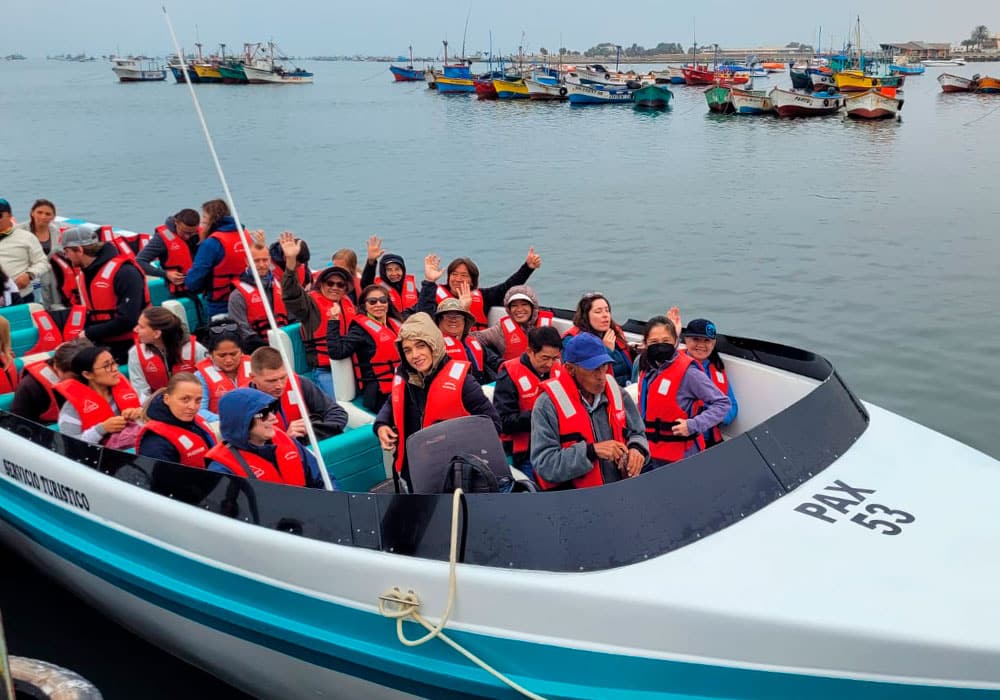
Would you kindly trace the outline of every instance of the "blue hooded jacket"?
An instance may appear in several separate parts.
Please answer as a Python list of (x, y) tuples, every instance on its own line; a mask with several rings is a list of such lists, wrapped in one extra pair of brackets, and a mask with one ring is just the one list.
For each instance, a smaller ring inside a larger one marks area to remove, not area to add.
[[(191, 268), (187, 272), (185, 278), (185, 285), (188, 290), (198, 293), (206, 292), (210, 283), (212, 271), (225, 257), (225, 251), (222, 244), (216, 239), (209, 237), (212, 232), (219, 231), (225, 232), (237, 230), (234, 217), (228, 216), (222, 216), (213, 226), (211, 230), (205, 233), (205, 239), (198, 247)], [(227, 301), (217, 302), (206, 302), (210, 315), (227, 312), (228, 306)]]
[[(251, 445), (248, 438), (254, 415), (271, 407), (277, 401), (271, 396), (258, 390), (249, 388), (239, 388), (224, 395), (219, 402), (220, 430), (223, 441), (235, 448), (251, 452), (274, 464), (276, 447), (270, 443), (261, 446)], [(316, 488), (324, 488), (317, 460), (304, 446), (294, 441), (302, 462), (307, 487)], [(228, 467), (216, 461), (209, 463), (209, 470), (232, 474)], [(338, 488), (331, 475), (334, 489)]]

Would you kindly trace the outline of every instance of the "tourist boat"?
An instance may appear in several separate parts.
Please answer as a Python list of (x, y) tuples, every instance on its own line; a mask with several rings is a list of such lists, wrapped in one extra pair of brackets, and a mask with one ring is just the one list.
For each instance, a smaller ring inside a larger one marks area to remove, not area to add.
[(121, 82), (149, 82), (164, 81), (166, 77), (166, 70), (156, 66), (152, 61), (129, 57), (128, 58), (112, 57), (112, 70)]
[(519, 77), (515, 79), (509, 77), (505, 78), (496, 78), (492, 81), (498, 99), (529, 99), (529, 92), (524, 80)]
[(923, 66), (930, 67), (938, 67), (961, 66), (966, 65), (966, 61), (961, 58), (954, 58), (950, 59), (928, 59), (920, 61)]
[(631, 96), (636, 108), (645, 109), (667, 109), (674, 94), (669, 90), (661, 85), (651, 84), (653, 85), (646, 85), (632, 92)]
[(948, 73), (942, 73), (938, 75), (937, 79), (942, 88), (943, 92), (947, 93), (962, 92), (970, 92), (973, 88), (973, 79)]
[(769, 97), (779, 117), (797, 117), (820, 116), (835, 114), (842, 106), (843, 95), (828, 92), (806, 93), (787, 90), (775, 87), (770, 91)]
[(1000, 79), (988, 76), (978, 76), (978, 74), (973, 77), (973, 91), (978, 93), (991, 94), (995, 94), (1000, 93)]
[(762, 90), (746, 90), (734, 87), (730, 89), (730, 98), (734, 114), (749, 115), (753, 115), (770, 114), (774, 112), (774, 107), (767, 92)]
[(852, 93), (845, 96), (844, 103), (848, 117), (858, 119), (887, 119), (895, 117), (902, 106), (902, 102), (897, 96), (896, 88), (874, 88), (868, 91)]
[[(288, 487), (159, 462), (80, 441), (0, 411), (0, 537), (50, 576), (143, 638), (259, 698), (513, 698), (519, 695), (473, 662), (477, 658), (536, 696), (554, 699), (795, 700), (806, 698), (1000, 698), (1000, 618), (992, 544), (1000, 538), (1000, 526), (990, 517), (1000, 485), (1000, 461), (856, 397), (828, 360), (811, 351), (748, 338), (719, 336), (717, 347), (741, 396), (740, 411), (721, 444), (667, 468), (599, 488), (534, 493), (404, 494), (369, 489), (386, 476), (369, 417), (350, 403), (355, 382), (349, 360), (334, 361), (333, 376), (352, 421), (327, 466), (348, 489), (336, 492)], [(414, 637), (425, 628), (392, 618), (412, 603), (432, 625), (447, 607), (442, 633), (468, 657), (433, 636), (415, 646), (403, 646), (395, 634)], [(295, 346), (299, 333), (292, 327), (274, 332), (274, 341)], [(570, 326), (570, 311), (556, 310), (558, 329)], [(28, 312), (8, 306), (9, 318)]]
[(731, 97), (731, 88), (719, 85), (715, 85), (706, 89), (704, 93), (709, 109), (712, 112), (725, 114), (732, 113), (734, 109)]
[(524, 79), (528, 92), (529, 99), (536, 100), (566, 100), (568, 97), (568, 91), (566, 86), (560, 82), (548, 83), (550, 82), (544, 82), (538, 77), (534, 77)]
[(390, 71), (393, 77), (396, 82), (411, 82), (424, 81), (426, 72), (422, 69), (416, 69), (413, 64), (412, 44), (409, 48), (409, 63), (405, 66), (400, 66), (390, 65)]
[(601, 86), (593, 84), (578, 84), (567, 80), (566, 84), (568, 99), (571, 104), (605, 104), (628, 103), (632, 101), (631, 91), (625, 86)]

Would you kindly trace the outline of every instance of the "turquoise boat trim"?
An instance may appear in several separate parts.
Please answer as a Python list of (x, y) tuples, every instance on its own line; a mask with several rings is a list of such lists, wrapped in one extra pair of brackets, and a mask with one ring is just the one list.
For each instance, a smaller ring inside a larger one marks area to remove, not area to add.
[[(425, 697), (446, 698), (470, 697), (509, 698), (512, 693), (489, 675), (471, 665), (444, 644), (432, 643), (410, 650), (397, 643), (394, 622), (372, 613), (287, 590), (160, 548), (35, 495), (0, 478), (0, 514), (28, 538), (67, 561), (153, 605), (251, 643), (258, 644), (312, 664)], [(1000, 698), (1000, 691), (913, 685), (805, 675), (603, 653), (451, 630), (449, 635), (533, 691), (552, 699), (692, 700), (696, 698), (782, 700), (850, 698), (858, 700), (935, 700)]]

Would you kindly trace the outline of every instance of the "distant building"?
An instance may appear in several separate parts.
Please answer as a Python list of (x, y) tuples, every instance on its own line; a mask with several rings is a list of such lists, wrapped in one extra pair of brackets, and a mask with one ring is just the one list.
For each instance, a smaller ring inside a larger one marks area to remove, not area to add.
[(916, 41), (902, 43), (883, 43), (880, 45), (883, 51), (892, 53), (895, 55), (901, 55), (913, 60), (935, 59), (948, 58), (952, 52), (950, 43), (932, 43)]

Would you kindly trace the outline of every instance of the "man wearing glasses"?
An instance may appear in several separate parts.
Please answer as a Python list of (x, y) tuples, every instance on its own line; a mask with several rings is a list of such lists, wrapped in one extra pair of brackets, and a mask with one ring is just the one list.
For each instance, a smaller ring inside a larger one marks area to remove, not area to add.
[(224, 395), (219, 404), (221, 442), (207, 453), (208, 469), (245, 478), (312, 488), (325, 488), (317, 460), (309, 451), (277, 426), (278, 414), (274, 398), (256, 389), (239, 388)]
[(355, 314), (355, 308), (347, 294), (348, 289), (353, 288), (354, 281), (350, 272), (339, 267), (326, 267), (319, 273), (312, 289), (307, 293), (299, 281), (296, 269), (303, 242), (287, 231), (280, 235), (279, 241), (285, 260), (285, 273), (281, 279), (281, 293), (286, 309), (300, 321), (302, 334), (308, 360), (312, 369), (311, 378), (328, 395), (335, 398), (327, 341), (327, 322), (339, 322), (341, 335), (346, 335), (350, 323)]

